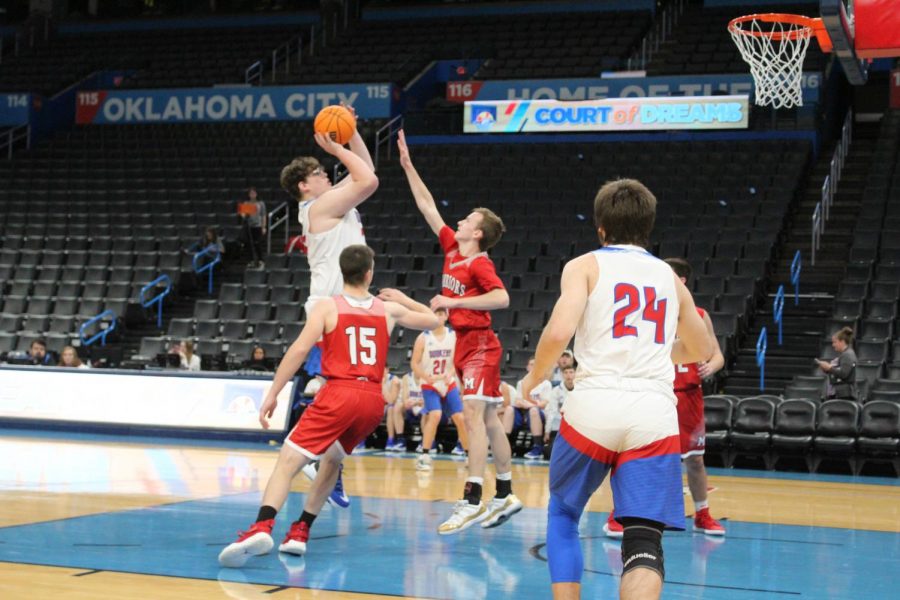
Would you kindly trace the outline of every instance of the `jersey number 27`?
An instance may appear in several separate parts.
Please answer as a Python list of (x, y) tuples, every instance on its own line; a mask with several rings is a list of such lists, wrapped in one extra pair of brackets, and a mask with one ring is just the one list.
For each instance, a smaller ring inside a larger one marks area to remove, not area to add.
[(667, 303), (666, 299), (657, 300), (655, 288), (648, 286), (643, 288), (643, 302), (642, 304), (640, 290), (634, 285), (626, 283), (618, 283), (614, 289), (615, 304), (627, 299), (627, 303), (614, 312), (613, 337), (618, 338), (632, 336), (637, 337), (638, 333), (637, 327), (626, 324), (626, 318), (633, 313), (637, 312), (643, 305), (642, 320), (655, 324), (654, 343), (663, 344), (665, 340), (665, 333), (664, 329)]

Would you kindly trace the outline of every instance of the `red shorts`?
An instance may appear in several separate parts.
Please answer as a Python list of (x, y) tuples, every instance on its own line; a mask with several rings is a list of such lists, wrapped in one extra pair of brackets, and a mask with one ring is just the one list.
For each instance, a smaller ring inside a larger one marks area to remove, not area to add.
[(503, 350), (495, 333), (489, 328), (484, 329), (458, 330), (454, 358), (454, 362), (462, 387), (461, 391), (463, 399), (480, 400), (488, 402), (502, 402), (502, 395), (500, 391), (500, 368), (503, 356)]
[(705, 427), (704, 408), (702, 388), (697, 387), (675, 392), (678, 401), (677, 406), (677, 411), (680, 434), (680, 442), (682, 458), (694, 455), (703, 455), (705, 451)]
[(380, 383), (349, 380), (329, 380), (321, 389), (313, 402), (304, 412), (301, 418), (290, 433), (285, 443), (309, 458), (318, 459), (335, 441), (339, 442), (345, 453), (349, 455), (355, 447), (377, 428), (383, 418), (384, 410), (384, 402)]

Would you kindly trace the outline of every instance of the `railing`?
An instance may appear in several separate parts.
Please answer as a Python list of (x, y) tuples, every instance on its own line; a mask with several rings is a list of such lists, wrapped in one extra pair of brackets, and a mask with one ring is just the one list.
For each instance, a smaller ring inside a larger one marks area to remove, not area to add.
[(764, 387), (765, 357), (767, 349), (767, 331), (766, 327), (763, 327), (758, 338), (756, 346), (756, 363), (760, 370), (760, 385), (759, 387), (760, 391), (764, 391)]
[(245, 83), (252, 85), (262, 83), (263, 73), (263, 65), (262, 61), (258, 60), (245, 69)]
[[(164, 298), (170, 294), (172, 286), (171, 278), (167, 275), (163, 274), (147, 284), (143, 286), (140, 292), (140, 303), (145, 308), (150, 308), (155, 302), (157, 305), (157, 328), (162, 329), (162, 311)], [(146, 300), (146, 294), (150, 291), (158, 287), (160, 283), (165, 283), (165, 287), (162, 291), (152, 298)]]
[[(101, 346), (105, 346), (107, 336), (117, 329), (117, 315), (111, 310), (106, 310), (87, 321), (79, 327), (79, 333), (82, 347), (90, 346), (99, 339), (101, 342)], [(86, 336), (87, 329), (95, 323), (100, 323), (101, 328), (99, 332), (88, 338)], [(104, 319), (111, 319), (105, 328), (103, 326)]]
[(779, 346), (782, 345), (783, 314), (784, 298), (784, 286), (780, 285), (777, 291), (773, 304), (773, 314), (775, 323), (778, 325), (778, 342)]
[(378, 130), (375, 135), (375, 150), (374, 163), (377, 168), (379, 162), (381, 145), (386, 145), (387, 158), (391, 159), (392, 147), (391, 141), (398, 131), (403, 128), (404, 123), (402, 115), (398, 115), (392, 119)]
[[(221, 262), (221, 257), (217, 245), (210, 245), (194, 255), (192, 263), (195, 273), (200, 274), (208, 271), (208, 294), (212, 296), (213, 288), (213, 275), (214, 267)], [(199, 265), (199, 261), (203, 258), (209, 256), (214, 257), (211, 261), (203, 265)]]
[(816, 251), (820, 248), (821, 238), (825, 230), (825, 225), (829, 218), (831, 209), (852, 139), (852, 109), (849, 109), (845, 118), (841, 131), (841, 135), (831, 159), (829, 168), (829, 172), (826, 176), (821, 189), (821, 199), (814, 209), (812, 217), (811, 264), (815, 266)]
[(7, 159), (11, 159), (15, 148), (18, 142), (25, 141), (24, 145), (26, 149), (30, 149), (31, 135), (31, 128), (29, 123), (11, 128), (0, 134), (0, 156), (5, 152)]
[(349, 170), (340, 162), (336, 162), (333, 168), (332, 177), (332, 184), (335, 185), (341, 181), (345, 177), (349, 174)]
[(795, 306), (799, 305), (799, 287), (801, 271), (801, 254), (800, 250), (797, 250), (792, 261), (790, 273), (791, 277), (790, 281), (794, 287), (794, 304)]
[(659, 49), (660, 44), (668, 39), (684, 10), (685, 0), (672, 0), (656, 17), (651, 29), (641, 41), (640, 47), (627, 60), (627, 69), (645, 69), (652, 57)]
[[(36, 33), (36, 28), (42, 28), (43, 42), (48, 42), (50, 34), (50, 18), (45, 15), (35, 13), (22, 25), (21, 25), (13, 35), (13, 56), (19, 56), (21, 42), (27, 39), (29, 49), (35, 46)], [(4, 37), (0, 35), (0, 65), (3, 61), (3, 55)]]
[(284, 238), (283, 247), (287, 245), (289, 234), (289, 220), (290, 212), (287, 202), (283, 202), (267, 214), (267, 254), (272, 253), (272, 239), (275, 228), (284, 225)]
[[(298, 34), (272, 50), (268, 57), (256, 61), (245, 69), (245, 82), (252, 85), (261, 85), (267, 76), (271, 83), (275, 82), (280, 70), (286, 76), (290, 74), (292, 64), (300, 66), (302, 62), (304, 43), (303, 34)], [(312, 42), (315, 32), (315, 26), (310, 26), (309, 38), (310, 40), (309, 55), (312, 56), (314, 47)]]

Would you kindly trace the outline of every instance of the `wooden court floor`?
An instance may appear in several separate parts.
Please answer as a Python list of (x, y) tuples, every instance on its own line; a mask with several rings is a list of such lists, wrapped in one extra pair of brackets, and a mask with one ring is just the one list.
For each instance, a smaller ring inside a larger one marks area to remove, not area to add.
[[(326, 508), (316, 523), (308, 556), (296, 565), (269, 555), (241, 570), (217, 568), (217, 551), (251, 522), (276, 455), (275, 448), (242, 444), (230, 447), (88, 437), (73, 438), (8, 433), (0, 441), (0, 598), (481, 598), (549, 598), (549, 581), (542, 553), (548, 497), (546, 463), (514, 465), (514, 490), (528, 508), (503, 527), (442, 538), (434, 530), (460, 492), (466, 466), (460, 461), (438, 460), (432, 473), (415, 472), (412, 456), (365, 455), (348, 458), (344, 482), (355, 503), (345, 512)], [(900, 487), (893, 480), (712, 470), (710, 503), (714, 516), (727, 518), (728, 536), (720, 543), (690, 532), (666, 535), (667, 571), (665, 598), (888, 597), (900, 555)], [(588, 568), (584, 589), (611, 598), (616, 586), (617, 545), (599, 532), (612, 500), (606, 483), (592, 500), (582, 530)], [(298, 516), (307, 481), (299, 476), (280, 519), (286, 523)], [(845, 572), (838, 579), (829, 561), (832, 552)], [(279, 522), (275, 535), (283, 535), (286, 526)], [(791, 575), (788, 570), (802, 569), (804, 576)], [(488, 477), (485, 496), (494, 491)], [(872, 576), (882, 564), (884, 577)], [(877, 562), (866, 561), (868, 551)]]

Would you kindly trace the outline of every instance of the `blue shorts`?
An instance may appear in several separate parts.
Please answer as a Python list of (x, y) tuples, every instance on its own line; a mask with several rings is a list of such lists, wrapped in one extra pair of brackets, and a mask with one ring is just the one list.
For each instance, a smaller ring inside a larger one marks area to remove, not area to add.
[(429, 389), (423, 389), (424, 407), (424, 411), (427, 413), (435, 411), (442, 410), (445, 417), (451, 416), (455, 414), (463, 412), (463, 405), (458, 388), (454, 385), (448, 392), (446, 396), (442, 398), (436, 391)]
[[(527, 427), (530, 427), (530, 409), (515, 408), (513, 429), (519, 429)], [(539, 409), (542, 424), (545, 422), (545, 416), (543, 411)]]

